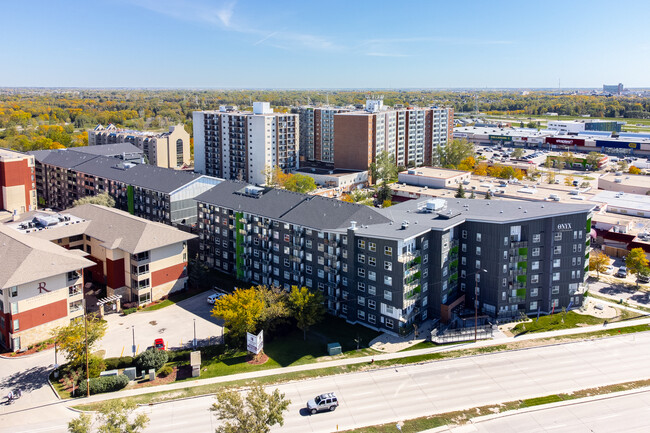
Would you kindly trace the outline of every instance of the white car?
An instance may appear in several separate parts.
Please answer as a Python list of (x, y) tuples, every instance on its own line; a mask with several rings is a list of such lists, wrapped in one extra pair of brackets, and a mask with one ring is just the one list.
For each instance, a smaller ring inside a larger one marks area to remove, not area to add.
[(602, 273), (605, 274), (609, 275), (613, 274), (615, 267), (611, 265), (607, 265)]
[(207, 297), (207, 303), (211, 305), (214, 305), (215, 301), (226, 295), (223, 293), (213, 293)]

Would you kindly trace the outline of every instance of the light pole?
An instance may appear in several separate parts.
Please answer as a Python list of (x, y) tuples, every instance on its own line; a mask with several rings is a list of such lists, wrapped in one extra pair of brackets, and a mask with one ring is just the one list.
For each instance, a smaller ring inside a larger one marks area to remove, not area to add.
[(87, 323), (87, 317), (86, 304), (85, 299), (82, 300), (84, 321), (85, 345), (85, 351), (86, 371), (87, 393), (87, 397), (90, 397), (90, 384), (89, 369), (88, 346)]
[(475, 336), (474, 340), (476, 343), (477, 339), (477, 329), (478, 307), (478, 282), (480, 273), (487, 273), (487, 270), (483, 269), (480, 269), (475, 272), (475, 290), (474, 294), (475, 316)]
[(193, 344), (193, 348), (196, 348), (197, 344), (196, 335), (196, 319), (193, 319), (194, 323), (194, 335)]
[(132, 325), (132, 349), (133, 357), (137, 356), (136, 355), (135, 335), (134, 332), (134, 325)]

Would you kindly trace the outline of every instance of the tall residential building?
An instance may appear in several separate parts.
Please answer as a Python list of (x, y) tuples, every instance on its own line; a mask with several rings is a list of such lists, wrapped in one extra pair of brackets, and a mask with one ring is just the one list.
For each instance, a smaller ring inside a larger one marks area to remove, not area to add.
[(252, 112), (242, 112), (231, 106), (223, 106), (217, 111), (198, 111), (193, 113), (195, 168), (196, 172), (227, 179), (237, 179), (257, 184), (266, 184), (265, 172), (277, 166), (286, 173), (299, 167), (299, 121), (298, 114), (274, 113), (268, 102), (254, 102)]
[(37, 209), (37, 200), (35, 174), (35, 164), (34, 157), (30, 155), (26, 155), (22, 153), (0, 148), (0, 210), (4, 210), (18, 214)]
[(399, 166), (416, 166), (429, 165), (435, 162), (436, 148), (445, 146), (451, 139), (453, 132), (453, 109), (434, 107), (428, 108), (385, 109), (381, 100), (367, 100), (365, 110), (335, 114), (334, 167), (344, 169), (367, 170), (378, 154), (385, 151), (392, 155)]
[(623, 93), (624, 89), (624, 85), (621, 83), (617, 84), (619, 85), (603, 85), (603, 93), (608, 93), (615, 94), (619, 95)]
[(382, 210), (326, 198), (226, 181), (197, 197), (198, 211), (199, 258), (212, 268), (235, 275), (241, 280), (288, 289), (295, 285), (323, 291), (328, 311), (349, 321), (388, 332), (408, 333), (413, 325), (435, 317), (447, 322), (457, 317), (474, 316), (474, 298), (483, 320), (517, 317), (521, 314), (547, 313), (581, 305), (587, 277), (591, 226), (592, 205), (462, 199), (409, 201)]
[(110, 123), (107, 127), (98, 124), (93, 130), (88, 131), (89, 146), (129, 142), (141, 149), (147, 159), (149, 164), (166, 168), (179, 168), (190, 165), (191, 161), (190, 146), (190, 137), (182, 124), (170, 127), (169, 132), (159, 133), (119, 129)]
[(292, 113), (299, 114), (300, 134), (300, 161), (313, 161), (329, 163), (334, 163), (334, 115), (339, 113), (351, 111), (347, 108), (335, 107), (319, 107), (304, 106), (292, 108)]

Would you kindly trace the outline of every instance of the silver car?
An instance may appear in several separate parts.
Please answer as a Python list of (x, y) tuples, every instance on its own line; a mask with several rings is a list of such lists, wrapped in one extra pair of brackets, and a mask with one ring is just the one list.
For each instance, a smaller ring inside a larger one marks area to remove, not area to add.
[(307, 402), (307, 408), (311, 414), (315, 414), (320, 411), (327, 411), (325, 410), (334, 411), (338, 407), (339, 403), (336, 396), (333, 392), (319, 395), (312, 399)]

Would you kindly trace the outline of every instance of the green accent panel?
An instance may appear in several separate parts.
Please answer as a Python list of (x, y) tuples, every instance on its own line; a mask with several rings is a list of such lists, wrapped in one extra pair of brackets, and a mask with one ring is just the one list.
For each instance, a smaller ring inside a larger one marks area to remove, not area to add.
[(455, 260), (450, 263), (450, 267), (452, 268), (456, 268), (458, 265), (458, 261), (457, 259)]
[(244, 279), (245, 272), (243, 255), (244, 249), (244, 236), (242, 233), (244, 226), (240, 219), (244, 216), (240, 211), (235, 214), (236, 224), (236, 270), (237, 278), (241, 280)]
[(521, 283), (525, 283), (527, 278), (526, 275), (520, 275), (518, 276), (517, 277), (517, 281)]
[(132, 185), (129, 185), (127, 188), (128, 212), (133, 215), (134, 213), (134, 189)]
[(526, 289), (524, 288), (520, 288), (522, 289), (517, 289), (516, 293), (517, 295), (517, 297), (525, 297), (526, 295)]
[(450, 251), (453, 253), (457, 253), (459, 251), (459, 247), (457, 246), (453, 246), (455, 247), (452, 247)]
[(527, 269), (527, 262), (525, 261), (521, 261), (523, 262), (518, 262), (518, 269)]
[(592, 224), (592, 219), (590, 218), (587, 220), (586, 231), (588, 235), (591, 230)]
[(522, 256), (527, 256), (528, 254), (528, 248), (524, 247), (520, 248), (519, 249), (518, 254)]

